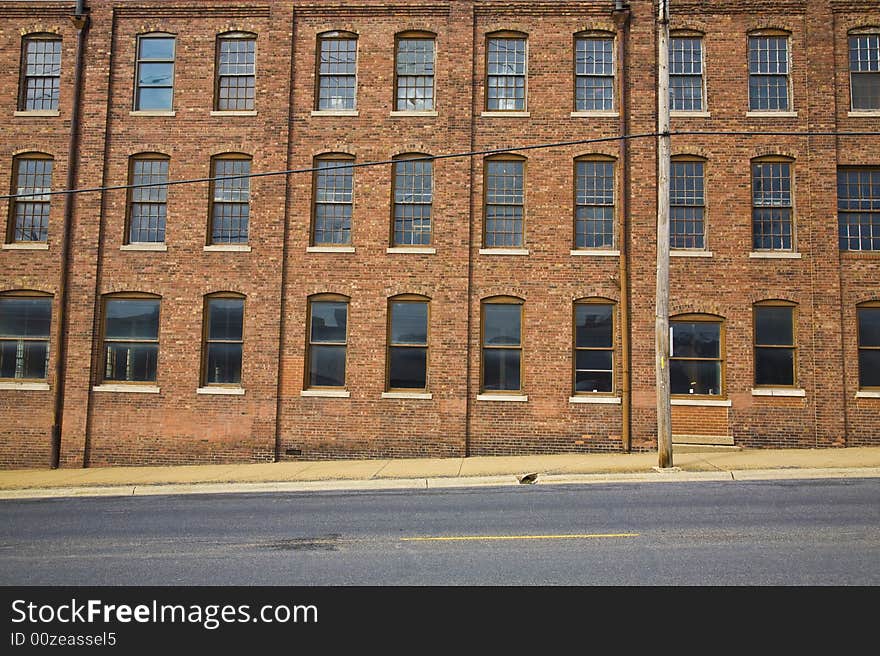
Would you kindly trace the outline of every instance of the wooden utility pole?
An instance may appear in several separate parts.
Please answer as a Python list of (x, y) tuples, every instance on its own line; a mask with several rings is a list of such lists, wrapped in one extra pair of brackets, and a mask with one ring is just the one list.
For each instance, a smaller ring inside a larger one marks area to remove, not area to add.
[(657, 249), (656, 304), (655, 315), (657, 414), (657, 433), (659, 464), (660, 469), (673, 467), (670, 394), (669, 357), (670, 353), (669, 324), (669, 257), (670, 239), (669, 228), (670, 162), (671, 147), (670, 141), (669, 58), (669, 0), (659, 0), (658, 19), (658, 130)]

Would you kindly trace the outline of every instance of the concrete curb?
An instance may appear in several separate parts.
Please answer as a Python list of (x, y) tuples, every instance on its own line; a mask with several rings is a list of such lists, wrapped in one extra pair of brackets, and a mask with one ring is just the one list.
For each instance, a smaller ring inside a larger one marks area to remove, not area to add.
[[(248, 483), (209, 483), (122, 485), (13, 489), (0, 491), (0, 499), (39, 499), (73, 497), (102, 497), (213, 494), (230, 494), (307, 492), (424, 490), (479, 487), (521, 487), (514, 474), (487, 476), (348, 480), (285, 481)], [(699, 471), (567, 474), (539, 474), (536, 486), (549, 485), (692, 482), (746, 482), (750, 481), (861, 478), (880, 478), (880, 466), (855, 468), (775, 469)]]

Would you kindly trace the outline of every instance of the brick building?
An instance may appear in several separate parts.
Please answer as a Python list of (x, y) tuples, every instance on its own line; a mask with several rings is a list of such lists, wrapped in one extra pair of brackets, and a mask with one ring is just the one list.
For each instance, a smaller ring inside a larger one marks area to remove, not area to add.
[[(443, 456), (655, 449), (654, 352), (657, 139), (616, 136), (653, 134), (657, 126), (656, 23), (652, 0), (320, 0), (245, 4), (223, 0), (91, 0), (81, 3), (0, 0), (0, 179), (10, 183), (0, 203), (5, 229), (0, 264), (0, 464), (6, 468), (396, 456)], [(673, 0), (670, 68), (674, 134), (671, 173), (671, 363), (674, 441), (752, 447), (829, 447), (880, 444), (880, 136), (835, 134), (880, 132), (880, 5), (874, 0)], [(40, 192), (102, 187), (73, 195)]]

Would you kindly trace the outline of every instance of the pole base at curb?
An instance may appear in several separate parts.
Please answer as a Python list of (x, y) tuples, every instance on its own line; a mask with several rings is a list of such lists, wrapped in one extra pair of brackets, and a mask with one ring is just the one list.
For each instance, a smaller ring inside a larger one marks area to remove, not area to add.
[(652, 468), (655, 472), (664, 473), (678, 473), (683, 470), (679, 467), (662, 467), (656, 466)]

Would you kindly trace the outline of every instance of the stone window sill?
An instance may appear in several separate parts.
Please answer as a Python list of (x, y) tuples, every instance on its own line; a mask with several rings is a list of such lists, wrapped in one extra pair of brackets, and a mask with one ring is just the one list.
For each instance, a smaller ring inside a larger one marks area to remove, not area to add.
[(346, 390), (324, 389), (310, 389), (306, 390), (301, 390), (301, 397), (312, 397), (335, 398), (350, 398), (350, 391)]
[(502, 394), (485, 393), (483, 394), (478, 394), (476, 398), (479, 401), (511, 402), (528, 402), (528, 395)]
[(621, 404), (621, 398), (616, 396), (604, 396), (598, 395), (594, 396), (590, 395), (577, 395), (569, 398), (569, 403), (576, 404), (612, 404), (617, 405)]
[(306, 250), (307, 253), (355, 253), (355, 248), (351, 246), (309, 246)]
[(214, 110), (210, 112), (210, 116), (214, 117), (235, 116), (257, 116), (257, 110)]
[(574, 111), (570, 113), (570, 117), (575, 118), (619, 118), (619, 112), (615, 111)]
[(494, 248), (479, 248), (479, 255), (497, 255), (520, 256), (528, 256), (531, 252), (527, 249), (516, 249)]
[(431, 110), (418, 111), (416, 110), (398, 110), (389, 112), (391, 117), (437, 117), (439, 112)]
[(355, 117), (359, 116), (359, 110), (311, 110), (311, 116), (319, 116), (342, 117)]
[(163, 252), (167, 252), (167, 245), (164, 243), (135, 243), (131, 244), (125, 244), (120, 246), (120, 250), (125, 251), (142, 251)]
[(696, 398), (692, 399), (688, 398), (672, 398), (670, 402), (672, 406), (692, 406), (715, 407), (732, 407), (732, 402), (728, 399), (718, 399)]
[(245, 394), (245, 388), (240, 387), (205, 386), (207, 387), (200, 387), (196, 389), (196, 393), (202, 395), (233, 395), (240, 396)]
[(773, 251), (754, 251), (749, 253), (749, 257), (755, 259), (802, 259), (802, 254), (797, 252)]
[(23, 110), (14, 112), (14, 117), (34, 118), (47, 117), (56, 117), (60, 115), (59, 110)]
[(48, 382), (30, 382), (4, 381), (0, 381), (0, 390), (20, 390), (24, 391), (27, 390), (36, 391), (41, 390), (45, 391), (50, 389)]
[(123, 384), (108, 384), (110, 383), (93, 386), (91, 391), (98, 392), (117, 392), (130, 393), (153, 394), (159, 394), (161, 389), (157, 386), (151, 385)]
[(714, 254), (712, 251), (700, 250), (671, 250), (669, 254), (672, 257), (680, 257), (703, 258), (712, 258)]
[(790, 397), (805, 397), (807, 392), (803, 389), (795, 388), (753, 388), (750, 393), (754, 396)]
[(481, 117), (496, 118), (526, 118), (530, 117), (530, 112), (526, 111), (483, 111), (480, 115)]
[(711, 113), (707, 111), (692, 111), (679, 110), (670, 112), (670, 117), (675, 118), (711, 118)]
[(576, 250), (570, 250), (570, 256), (589, 256), (612, 257), (620, 257), (620, 250), (607, 250), (597, 249), (593, 250), (585, 249), (580, 249)]
[(880, 399), (880, 390), (861, 390), (856, 393), (855, 398), (873, 398)]
[(176, 112), (172, 110), (133, 110), (129, 112), (129, 116), (157, 117), (174, 117), (176, 114)]
[(880, 110), (854, 110), (848, 112), (847, 116), (851, 118), (870, 117), (880, 117)]
[(432, 247), (390, 247), (386, 249), (386, 253), (391, 254), (397, 253), (400, 254), (436, 254), (436, 249)]
[(754, 118), (795, 118), (799, 115), (797, 111), (748, 111), (745, 117)]
[(49, 248), (48, 243), (42, 242), (18, 242), (16, 243), (10, 243), (2, 244), (2, 250), (48, 250)]
[(203, 251), (210, 252), (251, 252), (251, 246), (246, 244), (214, 244), (210, 245), (203, 246)]
[(434, 396), (430, 393), (416, 392), (383, 392), (380, 398), (387, 399), (404, 399), (427, 400), (431, 400)]

